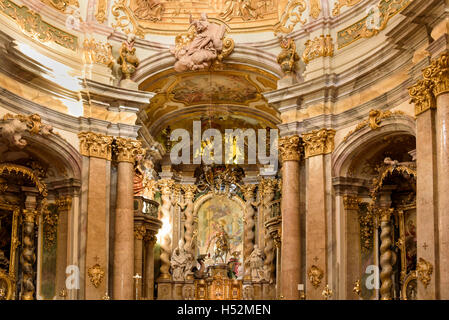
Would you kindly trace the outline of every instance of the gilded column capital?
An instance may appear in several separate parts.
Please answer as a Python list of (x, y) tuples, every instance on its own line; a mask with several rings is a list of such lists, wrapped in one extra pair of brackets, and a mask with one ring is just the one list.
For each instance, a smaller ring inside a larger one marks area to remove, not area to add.
[(172, 193), (175, 187), (175, 183), (174, 180), (170, 179), (160, 179), (157, 184), (158, 188), (162, 194), (166, 194), (167, 195)]
[(184, 194), (185, 199), (193, 199), (197, 190), (197, 186), (195, 185), (181, 185), (182, 190), (184, 191), (185, 195)]
[(344, 209), (349, 210), (358, 210), (359, 208), (360, 199), (356, 196), (350, 195), (344, 195), (343, 198)]
[(433, 82), (433, 92), (436, 97), (443, 93), (449, 93), (449, 50), (440, 55), (437, 59), (432, 60), (431, 64), (423, 70), (423, 76), (425, 80), (429, 80)]
[(78, 135), (80, 142), (80, 152), (83, 156), (100, 158), (107, 160), (111, 160), (112, 154), (112, 147), (113, 137), (102, 134), (91, 132), (80, 132)]
[(144, 236), (143, 240), (151, 245), (154, 245), (156, 243), (157, 239), (153, 231), (147, 230)]
[(36, 210), (23, 209), (22, 214), (23, 212), (23, 216), (24, 222), (30, 223), (34, 223), (36, 218), (39, 214), (39, 212), (40, 211)]
[(59, 211), (69, 211), (71, 208), (72, 202), (72, 198), (69, 196), (60, 196), (55, 202), (56, 206), (57, 206)]
[(126, 138), (118, 137), (116, 138), (116, 142), (117, 162), (127, 162), (134, 163), (138, 156), (143, 156), (146, 152), (146, 150), (142, 148), (142, 142), (137, 140), (130, 139)]
[(134, 227), (134, 234), (136, 239), (139, 240), (143, 240), (145, 236), (146, 232), (146, 230), (145, 226), (141, 225), (138, 225)]
[(415, 116), (416, 116), (430, 109), (436, 108), (435, 97), (433, 93), (434, 83), (430, 80), (427, 79), (423, 80), (418, 80), (416, 84), (409, 88), (410, 102), (415, 104)]
[(394, 208), (382, 208), (378, 209), (378, 215), (380, 219), (381, 222), (389, 222), (392, 214), (393, 214), (394, 210)]
[(305, 149), (305, 158), (307, 158), (318, 155), (331, 153), (334, 148), (334, 138), (336, 131), (332, 129), (328, 129), (322, 128), (324, 129), (317, 130), (311, 131), (313, 132), (303, 134), (303, 138)]
[(283, 137), (279, 139), (279, 145), (278, 143), (281, 159), (282, 162), (287, 161), (299, 161), (300, 159), (300, 152), (299, 148), (300, 144), (300, 139), (298, 135), (293, 135), (291, 136)]

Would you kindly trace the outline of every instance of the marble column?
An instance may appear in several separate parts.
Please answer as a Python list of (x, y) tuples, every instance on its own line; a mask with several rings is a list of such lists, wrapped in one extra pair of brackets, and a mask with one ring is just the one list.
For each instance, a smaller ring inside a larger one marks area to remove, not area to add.
[(379, 211), (381, 231), (380, 238), (381, 242), (380, 247), (380, 261), (379, 263), (381, 268), (380, 275), (380, 280), (381, 284), (380, 291), (380, 300), (392, 300), (392, 295), (393, 281), (392, 283), (393, 266), (395, 258), (393, 257), (392, 244), (392, 235), (391, 216), (394, 210), (393, 208), (380, 208)]
[(147, 232), (144, 238), (145, 242), (145, 257), (144, 262), (145, 268), (144, 272), (145, 272), (144, 278), (145, 286), (144, 285), (145, 291), (145, 298), (148, 300), (154, 300), (154, 246), (156, 242), (156, 238), (154, 234), (147, 230)]
[(306, 299), (311, 300), (316, 300), (323, 299), (322, 293), (328, 281), (327, 268), (327, 234), (326, 215), (327, 211), (326, 198), (326, 175), (325, 156), (333, 151), (335, 130), (329, 129), (322, 129), (303, 134), (303, 138), (305, 150), (306, 166), (306, 251), (306, 267), (307, 277), (309, 280), (306, 284)]
[(102, 298), (107, 290), (107, 284), (108, 274), (107, 270), (108, 260), (107, 243), (108, 234), (107, 221), (109, 218), (109, 198), (110, 168), (112, 153), (112, 147), (113, 137), (91, 132), (82, 132), (78, 135), (80, 142), (80, 152), (83, 156), (83, 161), (89, 164), (82, 168), (86, 168), (88, 172), (83, 172), (83, 179), (87, 179), (87, 218), (85, 256), (84, 284), (85, 288), (85, 299), (91, 299), (98, 300)]
[[(429, 80), (419, 80), (414, 86), (409, 89), (411, 100), (415, 105), (416, 127), (416, 156), (417, 174), (418, 178), (416, 184), (416, 205), (417, 249), (417, 259), (423, 258), (434, 266), (438, 266), (438, 215), (437, 182), (438, 178), (437, 174), (436, 153), (436, 123), (435, 125), (436, 107), (435, 98), (432, 91), (433, 82)], [(417, 295), (418, 300), (430, 300), (437, 299), (437, 292), (435, 279), (439, 270), (435, 270), (435, 275), (426, 286), (420, 281), (416, 282), (418, 286)]]
[[(134, 292), (135, 298), (139, 300), (142, 296), (143, 278), (143, 258), (144, 260), (143, 251), (143, 240), (146, 232), (146, 228), (141, 225), (136, 225), (134, 229), (134, 275), (136, 276), (138, 275), (142, 277), (138, 280), (134, 280)], [(137, 284), (137, 289), (136, 287)]]
[(438, 58), (432, 61), (431, 65), (423, 71), (424, 78), (430, 78), (433, 82), (433, 92), (436, 99), (436, 139), (437, 171), (438, 181), (437, 185), (439, 197), (438, 198), (438, 217), (439, 251), (439, 299), (445, 300), (449, 299), (449, 218), (448, 210), (449, 206), (449, 197), (447, 193), (449, 189), (449, 97), (449, 52), (446, 51)]
[(134, 213), (133, 207), (134, 193), (133, 189), (134, 167), (135, 160), (137, 156), (142, 154), (143, 150), (140, 141), (118, 137), (116, 138), (117, 166), (117, 191), (116, 210), (114, 240), (113, 287), (113, 299), (118, 300), (130, 300), (134, 298), (135, 294), (133, 291), (134, 285)]
[(279, 140), (279, 146), (280, 156), (282, 163), (282, 188), (281, 209), (282, 215), (281, 268), (282, 272), (280, 276), (281, 292), (282, 299), (295, 300), (300, 298), (300, 293), (297, 285), (301, 283), (301, 251), (300, 224), (300, 189), (299, 172), (300, 152), (299, 148), (300, 142), (300, 138), (296, 135), (284, 137)]
[(344, 244), (345, 258), (345, 266), (346, 270), (345, 275), (345, 300), (358, 300), (359, 298), (353, 291), (354, 285), (356, 281), (361, 279), (361, 256), (360, 233), (360, 227), (358, 215), (359, 215), (359, 205), (360, 199), (353, 195), (345, 195), (343, 198), (343, 203), (345, 215), (345, 240)]

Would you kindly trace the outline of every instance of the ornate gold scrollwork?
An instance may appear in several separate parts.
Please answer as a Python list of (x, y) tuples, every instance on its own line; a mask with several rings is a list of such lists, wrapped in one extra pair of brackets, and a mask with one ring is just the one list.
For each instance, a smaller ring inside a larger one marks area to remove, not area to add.
[(356, 280), (354, 284), (353, 291), (357, 296), (360, 296), (361, 294), (361, 284), (360, 280)]
[(88, 269), (88, 275), (92, 284), (93, 284), (95, 288), (98, 288), (99, 284), (100, 285), (105, 274), (105, 272), (103, 268), (97, 263)]
[(309, 269), (307, 274), (308, 276), (308, 278), (312, 285), (316, 288), (318, 288), (324, 275), (324, 273), (322, 269), (315, 265), (312, 265)]
[(20, 6), (9, 0), (0, 0), (0, 12), (1, 12), (10, 18), (14, 20), (23, 33), (32, 38), (42, 43), (51, 42), (71, 50), (76, 51), (78, 46), (78, 38), (58, 28), (51, 25), (43, 20), (39, 14), (25, 6)]
[(371, 109), (369, 113), (369, 117), (363, 121), (361, 122), (352, 130), (345, 136), (343, 140), (345, 141), (354, 133), (364, 128), (364, 127), (368, 126), (373, 130), (375, 130), (379, 128), (382, 120), (385, 119), (400, 115), (404, 115), (406, 114), (402, 111), (392, 111), (386, 110), (388, 111), (383, 111), (376, 109)]
[(325, 288), (324, 288), (322, 292), (322, 296), (327, 300), (333, 296), (333, 290), (330, 289), (328, 283)]
[(310, 61), (319, 57), (332, 57), (334, 52), (333, 40), (330, 35), (320, 35), (320, 37), (316, 37), (312, 40), (307, 40), (305, 43), (305, 48), (303, 52), (302, 56), (304, 63), (308, 64)]
[(419, 258), (417, 265), (417, 272), (418, 278), (423, 284), (426, 289), (431, 280), (431, 276), (433, 272), (433, 267), (431, 263), (426, 260), (422, 258)]
[(97, 21), (101, 24), (106, 20), (107, 1), (108, 0), (97, 0), (97, 3), (95, 17)]
[(293, 30), (297, 23), (306, 24), (307, 20), (302, 18), (302, 14), (306, 9), (306, 4), (305, 0), (289, 0), (280, 19), (279, 24), (275, 30), (275, 34), (282, 33), (289, 33)]
[(134, 229), (134, 235), (137, 240), (143, 240), (146, 234), (146, 230), (145, 226), (141, 225), (139, 226), (135, 226)]
[(46, 185), (37, 177), (34, 171), (29, 168), (19, 165), (7, 163), (2, 163), (4, 164), (0, 164), (0, 174), (3, 174), (5, 172), (9, 174), (11, 173), (22, 174), (23, 176), (28, 178), (37, 188), (42, 196), (46, 197), (48, 193)]
[(409, 88), (410, 102), (415, 104), (415, 116), (416, 116), (430, 109), (436, 108), (436, 104), (435, 97), (433, 94), (433, 87), (434, 85), (432, 81), (428, 80), (419, 80), (415, 85)]
[(430, 65), (423, 70), (423, 75), (424, 79), (432, 81), (434, 85), (432, 87), (435, 97), (443, 93), (449, 93), (449, 51), (445, 51), (436, 59), (432, 60)]
[(289, 136), (280, 138), (279, 141), (279, 146), (280, 156), (282, 161), (299, 161), (300, 159), (300, 139), (298, 135), (292, 135), (294, 136)]
[(87, 64), (103, 64), (109, 67), (114, 63), (114, 58), (112, 54), (112, 47), (109, 43), (105, 43), (97, 41), (93, 38), (89, 39), (91, 40), (85, 39), (83, 44), (84, 60)]
[(340, 14), (340, 11), (343, 6), (353, 6), (359, 3), (362, 0), (338, 0), (334, 3), (334, 7), (332, 11), (333, 16), (336, 16)]
[(358, 210), (359, 208), (360, 199), (356, 196), (346, 195), (344, 197), (343, 195), (343, 200), (344, 208), (347, 210)]
[(303, 134), (303, 138), (305, 149), (305, 157), (307, 158), (318, 155), (332, 153), (334, 146), (334, 138), (336, 131), (332, 129), (328, 129), (322, 128), (324, 129), (317, 130), (311, 131), (313, 132)]
[(315, 19), (317, 19), (321, 12), (321, 0), (309, 0), (310, 8), (310, 16), (314, 18)]

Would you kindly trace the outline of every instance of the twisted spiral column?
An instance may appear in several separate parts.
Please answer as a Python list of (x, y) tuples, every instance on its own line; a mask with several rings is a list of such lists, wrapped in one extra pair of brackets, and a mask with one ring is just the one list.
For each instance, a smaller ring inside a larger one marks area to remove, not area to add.
[(34, 241), (34, 230), (35, 218), (38, 212), (35, 210), (24, 209), (23, 212), (24, 217), (23, 230), (23, 241), (22, 239), (23, 247), (21, 256), (22, 272), (23, 273), (22, 280), (22, 289), (21, 300), (34, 300), (35, 287), (34, 282), (34, 264), (36, 260)]
[(186, 218), (185, 223), (185, 235), (184, 233), (185, 249), (186, 251), (193, 254), (193, 249), (191, 243), (193, 237), (194, 223), (194, 219), (193, 212), (194, 206), (193, 201), (197, 186), (193, 185), (183, 185), (182, 188), (185, 193), (184, 197), (185, 213)]
[(168, 179), (164, 179), (159, 182), (159, 186), (161, 193), (162, 206), (161, 207), (162, 216), (161, 219), (163, 223), (162, 229), (161, 250), (160, 260), (161, 259), (160, 275), (159, 279), (169, 280), (171, 277), (169, 272), (170, 264), (171, 240), (171, 235), (172, 229), (170, 221), (170, 216), (172, 205), (171, 197), (172, 189), (174, 182)]
[[(265, 233), (264, 239), (265, 243), (264, 252), (265, 255), (264, 268), (266, 280), (270, 281), (274, 280), (274, 275), (275, 267), (274, 263), (275, 255), (274, 246), (274, 242), (267, 229)], [(262, 183), (262, 189), (263, 216), (265, 222), (270, 218), (271, 208), (271, 203), (274, 199), (276, 182), (274, 179), (265, 179)]]
[(390, 219), (393, 209), (382, 209), (380, 213), (381, 215), (381, 231), (380, 262), (381, 270), (380, 275), (381, 285), (380, 292), (381, 296), (381, 300), (391, 300), (391, 292), (393, 283), (391, 278), (393, 272), (392, 263), (393, 253), (391, 249), (392, 242), (391, 235), (392, 230), (391, 226)]

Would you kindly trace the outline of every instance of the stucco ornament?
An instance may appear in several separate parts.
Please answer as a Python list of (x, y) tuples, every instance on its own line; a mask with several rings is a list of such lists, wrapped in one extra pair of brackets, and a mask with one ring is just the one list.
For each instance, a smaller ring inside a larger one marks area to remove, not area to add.
[(201, 70), (209, 68), (215, 63), (219, 63), (225, 56), (229, 55), (234, 47), (234, 42), (230, 39), (224, 38), (225, 32), (225, 26), (209, 22), (207, 16), (204, 12), (199, 20), (193, 20), (190, 15), (190, 31), (186, 34), (181, 34), (176, 37), (176, 46), (170, 49), (171, 53), (174, 54), (177, 61), (174, 66), (175, 71), (179, 72)]
[(122, 45), (119, 51), (120, 56), (117, 60), (117, 62), (121, 67), (122, 74), (124, 79), (130, 79), (132, 74), (135, 72), (139, 64), (139, 60), (137, 57), (135, 52), (136, 50), (134, 46), (135, 40), (135, 34), (129, 33), (126, 41), (122, 43)]

